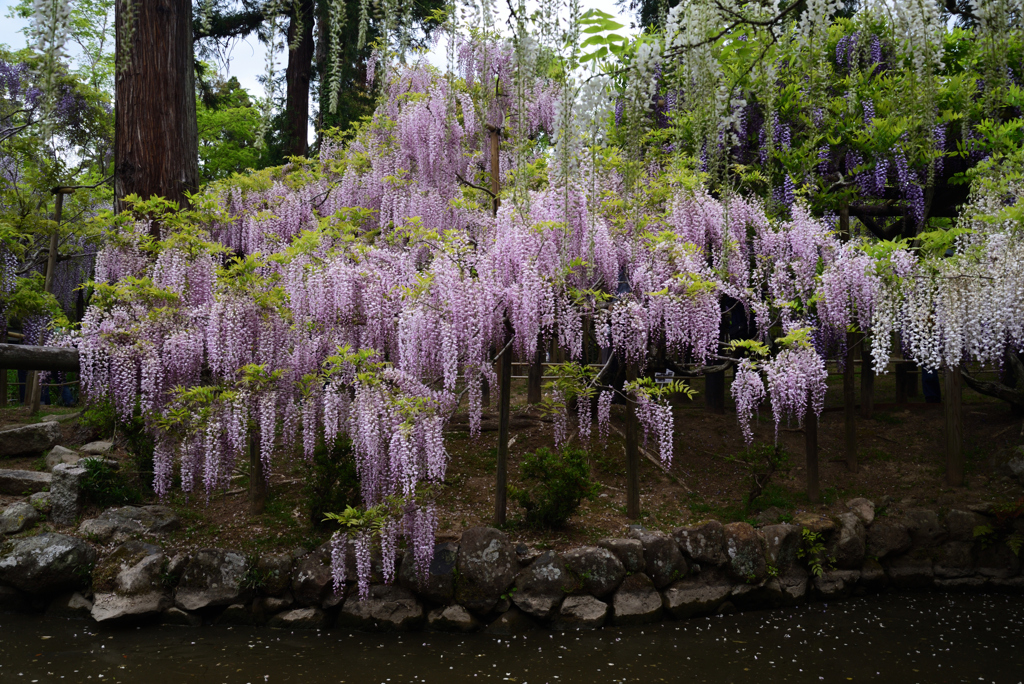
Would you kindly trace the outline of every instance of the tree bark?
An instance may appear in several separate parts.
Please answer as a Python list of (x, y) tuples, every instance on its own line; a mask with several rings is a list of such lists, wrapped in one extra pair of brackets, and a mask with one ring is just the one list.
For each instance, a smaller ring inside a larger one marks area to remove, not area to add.
[[(117, 68), (115, 91), (115, 211), (124, 210), (123, 199), (133, 193), (145, 200), (158, 195), (186, 207), (186, 194), (198, 188), (198, 138), (196, 117), (192, 31), (190, 0), (118, 0), (116, 4)], [(158, 237), (159, 227), (154, 224), (153, 233)], [(131, 13), (135, 19), (127, 26)]]
[(79, 371), (79, 351), (74, 348), (52, 347), (46, 346), (11, 344), (0, 344), (0, 364), (5, 368), (13, 370), (24, 370)]
[(857, 453), (855, 371), (856, 346), (857, 334), (848, 331), (846, 337), (847, 347), (844, 365), (843, 385), (844, 395), (844, 417), (845, 453), (848, 470), (853, 473), (858, 471)]
[(505, 325), (505, 346), (500, 361), (499, 388), (499, 426), (496, 477), (496, 487), (494, 523), (496, 527), (502, 526), (506, 520), (507, 498), (507, 465), (509, 449), (510, 415), (512, 368), (512, 348), (507, 344), (513, 338), (513, 330), (510, 322), (506, 318)]
[[(632, 520), (638, 519), (640, 515), (639, 468), (639, 426), (636, 411), (636, 403), (634, 399), (627, 396), (626, 403), (626, 436), (625, 440), (627, 488), (627, 517)], [(637, 364), (631, 361), (626, 364), (626, 375), (628, 383), (637, 379)]]
[(805, 418), (805, 432), (807, 491), (808, 500), (812, 503), (820, 502), (819, 477), (818, 448), (818, 418), (815, 414), (810, 397), (808, 397), (808, 403)]
[(873, 368), (873, 361), (870, 350), (870, 345), (868, 340), (862, 333), (859, 337), (859, 342), (861, 345), (860, 355), (862, 363), (861, 366), (861, 416), (865, 419), (871, 419), (873, 415), (873, 395), (875, 374)]
[(542, 385), (544, 366), (544, 352), (541, 344), (538, 342), (536, 351), (528, 370), (528, 396), (527, 400), (529, 404), (534, 405), (540, 404), (542, 400)]
[(287, 156), (307, 156), (308, 150), (309, 99), (314, 49), (314, 0), (301, 0), (292, 5), (288, 35), (289, 50), (286, 71), (286, 106), (284, 116), (284, 129), (282, 133), (282, 153)]
[(249, 452), (250, 468), (249, 491), (249, 513), (254, 514), (264, 513), (267, 495), (267, 484), (266, 475), (260, 455), (259, 432), (254, 426), (250, 426), (249, 435)]
[(961, 488), (964, 484), (964, 465), (962, 413), (961, 405), (962, 385), (962, 375), (960, 367), (943, 368), (944, 382), (944, 397), (945, 433), (947, 465), (946, 481), (948, 485)]

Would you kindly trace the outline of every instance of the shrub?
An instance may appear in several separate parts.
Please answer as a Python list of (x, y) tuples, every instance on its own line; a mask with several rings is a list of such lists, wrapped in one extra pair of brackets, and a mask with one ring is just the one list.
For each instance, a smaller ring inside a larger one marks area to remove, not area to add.
[(349, 507), (359, 503), (359, 482), (350, 440), (339, 437), (329, 449), (321, 440), (318, 444), (309, 467), (304, 495), (311, 524), (314, 528), (332, 527), (324, 522), (325, 513), (342, 511)]
[(141, 410), (137, 406), (131, 419), (126, 422), (118, 419), (111, 399), (105, 399), (88, 405), (82, 413), (81, 422), (92, 434), (94, 438), (114, 439), (120, 436), (130, 457), (131, 484), (147, 492), (151, 492), (154, 466), (154, 453), (155, 445), (153, 439), (145, 428), (145, 423), (141, 415)]
[(82, 481), (82, 493), (87, 500), (101, 507), (141, 503), (142, 499), (142, 493), (138, 487), (134, 486), (126, 475), (100, 459), (86, 459), (84, 462), (86, 473)]
[(525, 509), (524, 525), (536, 529), (554, 529), (563, 527), (585, 499), (592, 499), (598, 491), (598, 484), (591, 479), (587, 452), (577, 447), (569, 446), (557, 453), (542, 447), (525, 457), (521, 467), (522, 478), (531, 484), (522, 490), (509, 486), (510, 498)]

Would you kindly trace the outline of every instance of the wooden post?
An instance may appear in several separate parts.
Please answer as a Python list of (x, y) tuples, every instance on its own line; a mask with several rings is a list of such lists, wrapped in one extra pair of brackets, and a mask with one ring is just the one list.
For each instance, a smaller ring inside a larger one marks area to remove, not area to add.
[(944, 377), (943, 399), (945, 419), (945, 431), (947, 470), (947, 484), (954, 487), (962, 487), (964, 483), (964, 464), (962, 414), (961, 406), (962, 384), (961, 372), (959, 366), (943, 369)]
[[(8, 404), (8, 369), (5, 367), (0, 367), (0, 408), (6, 408)], [(0, 344), (6, 344), (7, 340), (6, 327), (0, 335)]]
[(909, 376), (907, 364), (904, 362), (896, 362), (895, 368), (896, 404), (902, 404), (907, 403), (908, 391), (907, 385)]
[(713, 413), (720, 414), (724, 414), (725, 380), (725, 369), (723, 369), (705, 374), (705, 398), (706, 410)]
[(511, 324), (506, 317), (505, 324), (505, 346), (500, 360), (499, 391), (499, 423), (494, 524), (498, 528), (506, 522), (507, 495), (507, 467), (509, 447), (510, 411), (512, 368), (512, 350), (508, 343), (512, 338), (513, 332)]
[(871, 354), (869, 341), (862, 333), (859, 337), (859, 342), (861, 346), (860, 355), (862, 363), (861, 366), (861, 416), (865, 419), (871, 419), (873, 415), (873, 393), (875, 374), (873, 368), (873, 360)]
[(528, 369), (528, 403), (532, 405), (540, 404), (542, 400), (542, 384), (544, 365), (543, 366), (544, 354), (541, 344), (537, 344), (536, 351)]
[(481, 408), (490, 408), (490, 385), (486, 377), (481, 377)]
[(920, 375), (920, 371), (914, 363), (909, 361), (905, 362), (906, 372), (905, 390), (908, 398), (913, 398), (918, 396), (918, 388)]
[(857, 451), (855, 374), (855, 366), (857, 333), (847, 332), (846, 339), (847, 346), (844, 364), (843, 384), (844, 396), (844, 441), (846, 462), (849, 472), (858, 472)]
[(806, 460), (807, 492), (808, 499), (812, 503), (820, 502), (818, 461), (818, 441), (817, 437), (818, 427), (818, 419), (814, 412), (809, 395), (807, 409), (805, 414)]
[(266, 476), (260, 454), (259, 433), (254, 425), (250, 425), (249, 434), (249, 458), (250, 468), (249, 491), (249, 510), (251, 514), (262, 514), (265, 508), (267, 489)]
[[(627, 517), (632, 520), (638, 519), (640, 515), (639, 470), (639, 427), (636, 412), (636, 402), (628, 396), (626, 402), (626, 438), (625, 449), (626, 453), (627, 495)], [(626, 371), (627, 382), (634, 382), (637, 378), (637, 371), (636, 362), (627, 362)]]

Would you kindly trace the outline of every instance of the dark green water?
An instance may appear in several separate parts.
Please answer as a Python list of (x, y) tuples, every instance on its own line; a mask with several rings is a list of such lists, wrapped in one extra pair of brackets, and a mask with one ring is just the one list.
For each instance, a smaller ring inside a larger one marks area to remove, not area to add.
[(431, 633), (375, 635), (336, 631), (290, 633), (262, 628), (179, 627), (103, 630), (88, 622), (18, 615), (0, 615), (0, 682), (123, 682), (149, 684), (188, 682), (269, 683), (486, 682), (551, 683), (656, 682), (727, 682), (764, 684), (778, 682), (866, 682), (919, 683), (970, 682), (1024, 683), (1024, 596), (919, 594), (906, 596), (878, 596), (841, 602), (665, 623), (648, 627), (561, 634), (538, 630), (519, 637), (456, 636)]

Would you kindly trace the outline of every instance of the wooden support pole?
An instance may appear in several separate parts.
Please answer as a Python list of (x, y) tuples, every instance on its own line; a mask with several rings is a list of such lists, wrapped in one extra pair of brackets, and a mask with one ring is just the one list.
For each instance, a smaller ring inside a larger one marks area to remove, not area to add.
[(266, 475), (260, 455), (260, 444), (259, 433), (254, 424), (249, 427), (249, 463), (250, 467), (249, 492), (249, 513), (254, 514), (260, 514), (264, 512), (267, 494), (267, 484)]
[[(631, 398), (627, 396), (626, 429), (626, 441), (625, 445), (626, 457), (626, 463), (627, 517), (632, 520), (638, 519), (640, 515), (639, 468), (639, 426), (636, 411), (636, 402)], [(637, 378), (637, 368), (635, 362), (628, 362), (626, 368), (627, 382), (634, 382)]]
[(920, 371), (914, 362), (905, 361), (906, 373), (905, 390), (908, 398), (914, 398), (918, 396), (919, 390), (919, 385)]
[(907, 403), (908, 392), (907, 387), (909, 374), (906, 362), (897, 362), (895, 365), (895, 374), (896, 404), (902, 404)]
[[(62, 218), (63, 199), (66, 192), (74, 192), (74, 189), (55, 188), (55, 213), (54, 217), (55, 225), (50, 237), (48, 256), (44, 280), (44, 292), (52, 294), (59, 244), (59, 228)], [(30, 407), (30, 414), (36, 414), (40, 412), (41, 394), (41, 388), (40, 375), (38, 371), (31, 371), (27, 378), (27, 389), (26, 400)], [(43, 340), (39, 340), (35, 343), (40, 344)]]
[(724, 414), (725, 384), (725, 369), (705, 373), (705, 398), (706, 410), (713, 413), (720, 414)]
[(544, 353), (542, 347), (538, 342), (534, 356), (528, 369), (528, 395), (527, 400), (529, 404), (533, 405), (540, 404), (542, 400), (542, 382), (544, 367)]
[[(0, 363), (0, 408), (6, 408), (8, 405), (8, 394), (9, 390), (8, 385), (8, 368)], [(0, 344), (6, 345), (7, 337), (6, 328), (4, 328), (3, 332), (0, 336)]]
[(508, 343), (512, 338), (513, 332), (511, 324), (506, 317), (505, 324), (505, 346), (500, 360), (499, 393), (499, 422), (494, 523), (496, 527), (502, 526), (506, 520), (507, 496), (507, 468), (509, 448), (510, 414), (512, 370), (512, 351)]
[(943, 395), (947, 468), (946, 478), (948, 486), (959, 487), (964, 486), (964, 465), (962, 411), (961, 403), (962, 395), (962, 380), (960, 367), (943, 368), (944, 389)]
[(816, 503), (820, 502), (818, 458), (818, 418), (815, 414), (809, 397), (805, 415), (806, 459), (807, 493), (808, 498), (811, 503)]
[(847, 332), (846, 337), (847, 348), (844, 363), (843, 385), (844, 397), (844, 444), (847, 467), (850, 472), (858, 472), (857, 450), (856, 413), (855, 366), (857, 333)]
[(875, 374), (873, 367), (873, 359), (871, 355), (869, 340), (862, 334), (859, 337), (861, 362), (861, 417), (865, 419), (871, 419), (873, 415), (874, 384)]

